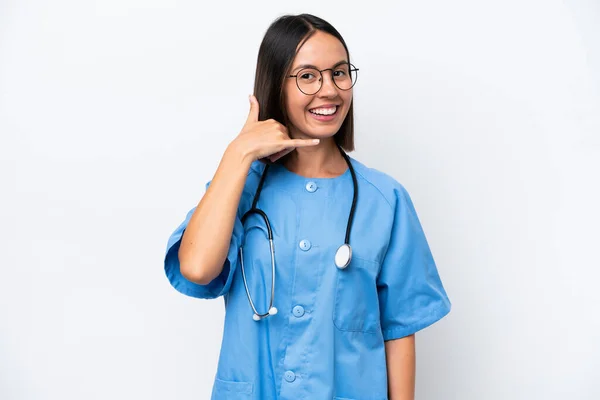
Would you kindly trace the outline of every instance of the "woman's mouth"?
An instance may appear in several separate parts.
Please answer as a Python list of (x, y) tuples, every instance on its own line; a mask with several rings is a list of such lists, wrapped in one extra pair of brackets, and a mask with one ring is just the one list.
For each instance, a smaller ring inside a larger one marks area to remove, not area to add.
[(309, 114), (315, 119), (319, 121), (330, 121), (336, 118), (337, 112), (339, 107), (336, 105), (333, 106), (321, 107), (309, 109)]

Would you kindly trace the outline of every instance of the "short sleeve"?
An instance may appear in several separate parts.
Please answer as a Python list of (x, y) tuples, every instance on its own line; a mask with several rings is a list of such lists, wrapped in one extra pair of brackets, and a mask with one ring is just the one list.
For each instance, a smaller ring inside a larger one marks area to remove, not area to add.
[[(206, 285), (201, 285), (188, 280), (181, 274), (178, 253), (183, 234), (196, 207), (189, 211), (184, 220), (171, 235), (168, 240), (164, 265), (166, 275), (169, 281), (174, 288), (183, 294), (193, 297), (207, 299), (211, 299), (224, 295), (229, 291), (231, 284), (238, 262), (238, 251), (243, 239), (244, 231), (239, 215), (236, 214), (230, 245), (227, 257), (224, 263), (222, 271), (219, 275)], [(210, 182), (205, 186), (208, 188)]]
[(384, 340), (396, 339), (410, 335), (431, 325), (442, 318), (450, 312), (451, 304), (443, 286), (435, 263), (423, 230), (408, 192), (401, 184), (395, 189), (396, 201), (390, 240), (377, 280), (381, 323)]

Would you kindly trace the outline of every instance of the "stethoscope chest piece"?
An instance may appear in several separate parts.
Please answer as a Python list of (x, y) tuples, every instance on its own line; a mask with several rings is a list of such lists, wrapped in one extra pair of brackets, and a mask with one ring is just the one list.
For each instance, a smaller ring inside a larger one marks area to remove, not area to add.
[(335, 262), (336, 266), (340, 269), (345, 269), (349, 264), (351, 260), (352, 254), (352, 250), (349, 244), (346, 243), (339, 247), (335, 255)]
[(258, 313), (254, 313), (253, 318), (254, 321), (259, 321), (262, 319), (267, 317), (268, 316), (276, 315), (278, 312), (277, 308), (273, 306), (272, 306), (267, 313), (263, 315), (259, 315)]

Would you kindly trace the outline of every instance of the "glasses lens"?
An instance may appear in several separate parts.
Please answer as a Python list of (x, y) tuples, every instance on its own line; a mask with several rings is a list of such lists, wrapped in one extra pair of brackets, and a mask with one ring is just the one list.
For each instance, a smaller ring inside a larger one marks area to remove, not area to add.
[(345, 90), (349, 89), (353, 86), (356, 81), (356, 72), (354, 67), (350, 64), (346, 63), (337, 66), (333, 71), (332, 75), (335, 83), (340, 89)]
[(303, 93), (308, 94), (315, 94), (320, 89), (321, 83), (321, 75), (319, 71), (314, 69), (304, 69), (297, 73), (297, 81), (298, 87)]

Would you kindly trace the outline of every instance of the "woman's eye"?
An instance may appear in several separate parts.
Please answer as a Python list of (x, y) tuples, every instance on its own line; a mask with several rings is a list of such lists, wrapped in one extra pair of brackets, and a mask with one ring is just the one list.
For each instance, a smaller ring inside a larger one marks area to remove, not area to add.
[(310, 73), (305, 73), (301, 75), (301, 79), (310, 79), (314, 78), (314, 75)]
[(337, 70), (334, 72), (335, 76), (342, 76), (346, 75), (346, 71), (342, 70)]

